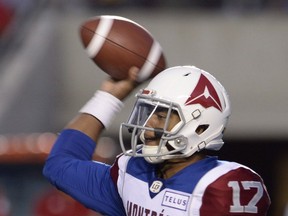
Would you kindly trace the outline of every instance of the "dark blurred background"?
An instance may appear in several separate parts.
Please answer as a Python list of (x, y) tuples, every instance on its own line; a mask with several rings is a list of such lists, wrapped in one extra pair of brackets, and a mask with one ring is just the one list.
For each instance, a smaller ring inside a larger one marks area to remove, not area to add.
[[(232, 103), (232, 116), (226, 132), (226, 143), (219, 153), (220, 159), (237, 161), (252, 168), (263, 177), (272, 200), (269, 216), (288, 216), (288, 210), (288, 86), (288, 0), (282, 0), (140, 0), (0, 0), (0, 216), (60, 216), (64, 215), (87, 216), (99, 215), (88, 210), (70, 198), (52, 188), (42, 176), (42, 166), (58, 133), (92, 95), (106, 76), (86, 55), (79, 38), (79, 26), (85, 19), (98, 15), (120, 15), (134, 20), (148, 29), (162, 45), (169, 66), (180, 65), (194, 65), (210, 72), (216, 76), (228, 90)], [(110, 163), (120, 151), (118, 141), (118, 129), (121, 122), (125, 121), (129, 113), (129, 109), (125, 109), (108, 132), (104, 133), (95, 152), (95, 159)], [(128, 107), (133, 105), (133, 95), (126, 102)]]

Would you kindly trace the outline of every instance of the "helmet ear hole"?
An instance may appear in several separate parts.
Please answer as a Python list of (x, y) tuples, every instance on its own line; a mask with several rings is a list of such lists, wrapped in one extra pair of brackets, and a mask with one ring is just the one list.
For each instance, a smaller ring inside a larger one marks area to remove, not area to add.
[(205, 125), (200, 125), (196, 128), (195, 132), (199, 135), (201, 134), (209, 128), (209, 125), (207, 124), (203, 124)]

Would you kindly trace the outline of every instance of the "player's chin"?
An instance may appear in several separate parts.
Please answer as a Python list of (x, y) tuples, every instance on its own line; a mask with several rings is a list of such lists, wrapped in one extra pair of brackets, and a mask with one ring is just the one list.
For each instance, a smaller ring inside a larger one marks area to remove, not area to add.
[(144, 140), (144, 144), (147, 146), (158, 146), (160, 142), (160, 139), (152, 138), (148, 138)]

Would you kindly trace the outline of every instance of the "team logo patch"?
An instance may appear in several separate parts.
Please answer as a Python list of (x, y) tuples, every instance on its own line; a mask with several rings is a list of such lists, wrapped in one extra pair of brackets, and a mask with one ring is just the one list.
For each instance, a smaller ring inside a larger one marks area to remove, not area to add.
[(202, 74), (201, 75), (197, 85), (194, 90), (191, 94), (187, 101), (185, 103), (186, 107), (187, 105), (196, 104), (201, 104), (204, 108), (214, 107), (220, 111), (223, 111), (219, 97), (216, 90), (215, 89), (209, 80)]
[(184, 211), (186, 211), (188, 206), (189, 200), (190, 197), (188, 195), (184, 195), (182, 194), (169, 191), (166, 191), (163, 198), (162, 203), (163, 206), (165, 206), (177, 209)]
[(159, 192), (161, 189), (163, 185), (163, 183), (161, 181), (157, 180), (156, 180), (151, 184), (150, 189), (150, 191), (153, 193), (159, 193)]

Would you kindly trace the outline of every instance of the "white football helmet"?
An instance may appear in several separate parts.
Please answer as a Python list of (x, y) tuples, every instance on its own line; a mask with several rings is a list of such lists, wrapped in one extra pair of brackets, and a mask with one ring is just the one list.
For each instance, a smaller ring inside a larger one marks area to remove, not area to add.
[[(227, 93), (223, 86), (209, 73), (193, 66), (177, 66), (165, 70), (152, 79), (146, 88), (141, 90), (136, 96), (137, 100), (127, 123), (122, 123), (120, 127), (120, 143), (124, 154), (137, 157), (144, 157), (149, 163), (159, 163), (169, 159), (190, 157), (189, 156), (204, 149), (219, 150), (224, 143), (222, 139), (224, 130), (231, 112), (229, 98)], [(168, 112), (164, 128), (153, 128), (147, 127), (146, 123), (153, 114), (159, 108), (165, 108)], [(161, 138), (158, 146), (153, 146), (145, 145), (145, 139), (143, 134), (145, 130), (153, 131), (158, 138)], [(169, 115), (173, 112), (177, 112), (180, 118), (180, 122), (175, 125), (172, 130), (166, 130), (169, 123)], [(125, 133), (125, 127), (129, 131), (131, 138), (131, 149), (127, 150), (124, 143)], [(201, 127), (201, 133), (198, 132)], [(142, 141), (143, 145), (138, 143)]]

